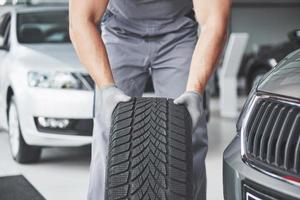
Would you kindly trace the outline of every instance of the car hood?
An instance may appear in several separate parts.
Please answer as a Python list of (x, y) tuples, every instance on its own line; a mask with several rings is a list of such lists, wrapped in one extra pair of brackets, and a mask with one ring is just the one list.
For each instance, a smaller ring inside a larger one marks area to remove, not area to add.
[(81, 64), (76, 54), (74, 49), (71, 44), (48, 44), (44, 45), (23, 45), (18, 48), (17, 56), (19, 54), (19, 60), (25, 67), (33, 69), (39, 68), (41, 70), (54, 70), (52, 69), (63, 71), (77, 71), (86, 72), (86, 71)]
[(262, 80), (258, 87), (258, 91), (260, 91), (270, 93), (287, 97), (290, 97), (300, 99), (300, 59), (296, 59), (298, 60), (289, 61), (281, 66), (278, 67), (273, 70), (270, 74), (266, 76), (266, 78)]

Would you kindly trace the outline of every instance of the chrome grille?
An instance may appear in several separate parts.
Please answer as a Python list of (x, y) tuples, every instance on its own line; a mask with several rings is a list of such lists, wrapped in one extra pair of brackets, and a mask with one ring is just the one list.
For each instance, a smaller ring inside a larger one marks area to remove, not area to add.
[(91, 76), (87, 74), (83, 74), (82, 76), (92, 89), (96, 88), (95, 87), (95, 84)]
[(276, 171), (283, 175), (291, 175), (300, 177), (300, 107), (296, 104), (269, 98), (257, 98), (248, 120), (245, 133), (246, 138), (245, 142), (246, 154), (245, 156), (264, 169)]

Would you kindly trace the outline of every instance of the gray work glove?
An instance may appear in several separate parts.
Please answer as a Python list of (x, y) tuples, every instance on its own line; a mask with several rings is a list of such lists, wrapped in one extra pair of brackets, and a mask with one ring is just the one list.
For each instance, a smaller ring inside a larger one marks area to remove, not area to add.
[(109, 85), (111, 86), (106, 86), (104, 87), (99, 89), (99, 99), (96, 99), (97, 102), (95, 103), (100, 103), (100, 108), (96, 108), (100, 110), (97, 111), (103, 119), (106, 126), (109, 127), (111, 126), (111, 122), (112, 114), (118, 103), (123, 102), (127, 102), (131, 100), (131, 97), (127, 96), (123, 91), (119, 89), (114, 85)]
[(185, 105), (191, 117), (192, 123), (192, 131), (194, 132), (198, 125), (201, 117), (204, 113), (203, 106), (203, 97), (200, 93), (193, 91), (187, 91), (180, 96), (174, 100), (174, 104), (180, 104)]

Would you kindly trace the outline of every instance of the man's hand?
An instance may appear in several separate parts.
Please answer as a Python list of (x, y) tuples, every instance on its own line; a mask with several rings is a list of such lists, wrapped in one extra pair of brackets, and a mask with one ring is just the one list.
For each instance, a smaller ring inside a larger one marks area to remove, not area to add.
[(118, 103), (122, 102), (126, 102), (130, 101), (131, 97), (127, 96), (123, 91), (119, 89), (115, 86), (114, 85), (110, 85), (100, 89), (99, 94), (99, 99), (96, 98), (96, 104), (100, 103), (100, 107), (98, 110), (99, 114), (100, 114), (104, 121), (106, 126), (109, 127), (111, 126), (111, 122), (112, 114)]
[(192, 123), (192, 131), (194, 132), (198, 125), (201, 117), (204, 113), (203, 108), (203, 97), (200, 93), (193, 91), (188, 91), (184, 93), (176, 99), (174, 101), (175, 104), (181, 104), (185, 105), (191, 117)]

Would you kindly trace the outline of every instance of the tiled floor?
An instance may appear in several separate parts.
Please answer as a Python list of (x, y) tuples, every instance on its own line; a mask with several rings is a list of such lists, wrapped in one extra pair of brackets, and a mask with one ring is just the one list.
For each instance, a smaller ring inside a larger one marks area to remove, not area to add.
[[(20, 165), (16, 163), (11, 159), (7, 134), (2, 132), (0, 135), (0, 176), (19, 174), (23, 174), (48, 200), (66, 200), (70, 199), (75, 200), (84, 200), (87, 192), (90, 155), (89, 147), (77, 148), (61, 148), (45, 149), (42, 155), (42, 159), (38, 164), (24, 165)], [(220, 118), (217, 109), (218, 101), (214, 100), (211, 102), (212, 114), (211, 119), (208, 125), (209, 137), (209, 150), (207, 160), (208, 194), (208, 200), (219, 200), (223, 199), (222, 190), (222, 153), (227, 145), (235, 135), (235, 119), (226, 119)]]

